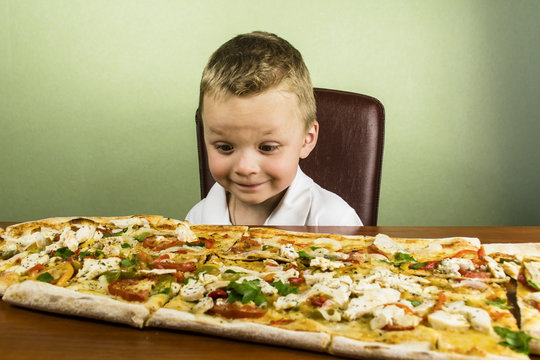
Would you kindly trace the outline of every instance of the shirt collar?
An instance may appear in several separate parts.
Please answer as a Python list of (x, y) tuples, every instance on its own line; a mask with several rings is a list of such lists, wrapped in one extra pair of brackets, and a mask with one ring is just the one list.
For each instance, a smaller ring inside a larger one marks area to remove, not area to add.
[(309, 213), (311, 208), (312, 196), (310, 189), (313, 183), (313, 180), (303, 173), (298, 166), (296, 176), (278, 205), (270, 215), (265, 222), (264, 225), (301, 225), (306, 224)]
[(223, 187), (217, 183), (210, 189), (210, 190), (206, 198), (210, 200), (205, 202), (205, 207), (203, 211), (205, 215), (207, 223), (212, 224), (232, 225), (228, 209), (227, 200), (227, 193)]

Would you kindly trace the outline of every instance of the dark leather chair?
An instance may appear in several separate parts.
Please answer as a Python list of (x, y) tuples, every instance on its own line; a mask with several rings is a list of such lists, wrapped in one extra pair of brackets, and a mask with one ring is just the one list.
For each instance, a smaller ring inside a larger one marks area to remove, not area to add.
[[(377, 226), (378, 209), (384, 140), (384, 107), (377, 99), (365, 95), (335, 90), (315, 88), (314, 92), (317, 105), (317, 119), (320, 125), (318, 141), (316, 147), (307, 158), (300, 161), (300, 166), (304, 172), (322, 187), (339, 195), (356, 210), (365, 226)], [(202, 123), (198, 111), (196, 117), (201, 194), (201, 198), (205, 197), (214, 183), (208, 167), (206, 148), (204, 142)]]

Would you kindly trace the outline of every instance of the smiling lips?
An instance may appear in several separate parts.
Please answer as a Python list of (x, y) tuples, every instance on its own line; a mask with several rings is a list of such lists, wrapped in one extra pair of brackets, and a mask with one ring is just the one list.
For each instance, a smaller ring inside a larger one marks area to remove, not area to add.
[(235, 185), (241, 189), (249, 190), (253, 190), (264, 184), (264, 182), (252, 184), (245, 184), (234, 182)]

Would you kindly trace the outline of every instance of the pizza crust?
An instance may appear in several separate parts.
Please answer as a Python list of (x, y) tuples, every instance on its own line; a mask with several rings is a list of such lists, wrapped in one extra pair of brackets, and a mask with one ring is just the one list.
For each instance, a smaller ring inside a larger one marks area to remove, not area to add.
[(144, 305), (131, 303), (126, 303), (105, 297), (82, 293), (72, 290), (37, 281), (25, 281), (25, 282), (11, 286), (6, 290), (2, 299), (12, 304), (24, 307), (63, 314), (86, 317), (120, 323), (142, 328), (145, 321), (149, 316), (149, 311)]
[[(364, 358), (368, 359), (381, 358), (392, 360), (453, 360), (476, 360), (485, 359), (485, 357), (439, 352), (428, 349), (424, 343), (383, 344), (366, 342), (353, 339), (341, 336), (334, 336), (327, 352), (333, 355), (355, 358)], [(517, 357), (508, 357), (489, 354), (489, 359), (500, 360), (515, 360)], [(524, 360), (529, 358), (523, 355)], [(516, 354), (518, 358), (522, 356)]]
[(535, 254), (540, 254), (540, 243), (492, 243), (488, 244), (484, 244), (484, 248), (487, 255), (495, 253), (501, 253), (510, 255), (515, 256), (520, 260)]
[(114, 220), (121, 220), (133, 218), (145, 218), (153, 228), (160, 230), (167, 230), (174, 229), (179, 225), (187, 222), (164, 217), (159, 215), (129, 215), (131, 216), (107, 217), (58, 217), (20, 223), (9, 226), (5, 229), (5, 236), (18, 237), (30, 232), (30, 233), (43, 227), (51, 228), (57, 230), (63, 228), (67, 223), (79, 225), (105, 225)]
[(156, 327), (191, 331), (252, 342), (256, 342), (274, 345), (283, 346), (321, 352), (326, 351), (331, 339), (330, 335), (322, 332), (295, 331), (254, 323), (235, 321), (220, 320), (206, 315), (195, 315), (191, 313), (165, 308), (161, 308), (151, 315), (146, 325)]

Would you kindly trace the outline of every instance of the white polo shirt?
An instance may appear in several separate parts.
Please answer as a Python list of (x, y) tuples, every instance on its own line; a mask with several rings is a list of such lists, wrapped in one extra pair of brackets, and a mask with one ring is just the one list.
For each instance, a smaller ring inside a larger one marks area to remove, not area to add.
[[(329, 226), (362, 226), (362, 222), (352, 207), (336, 194), (322, 188), (298, 168), (296, 176), (278, 205), (265, 221), (264, 225)], [(194, 224), (231, 225), (230, 217), (227, 204), (227, 197), (225, 189), (217, 183), (210, 190), (207, 196), (192, 208), (186, 217), (187, 221)]]

